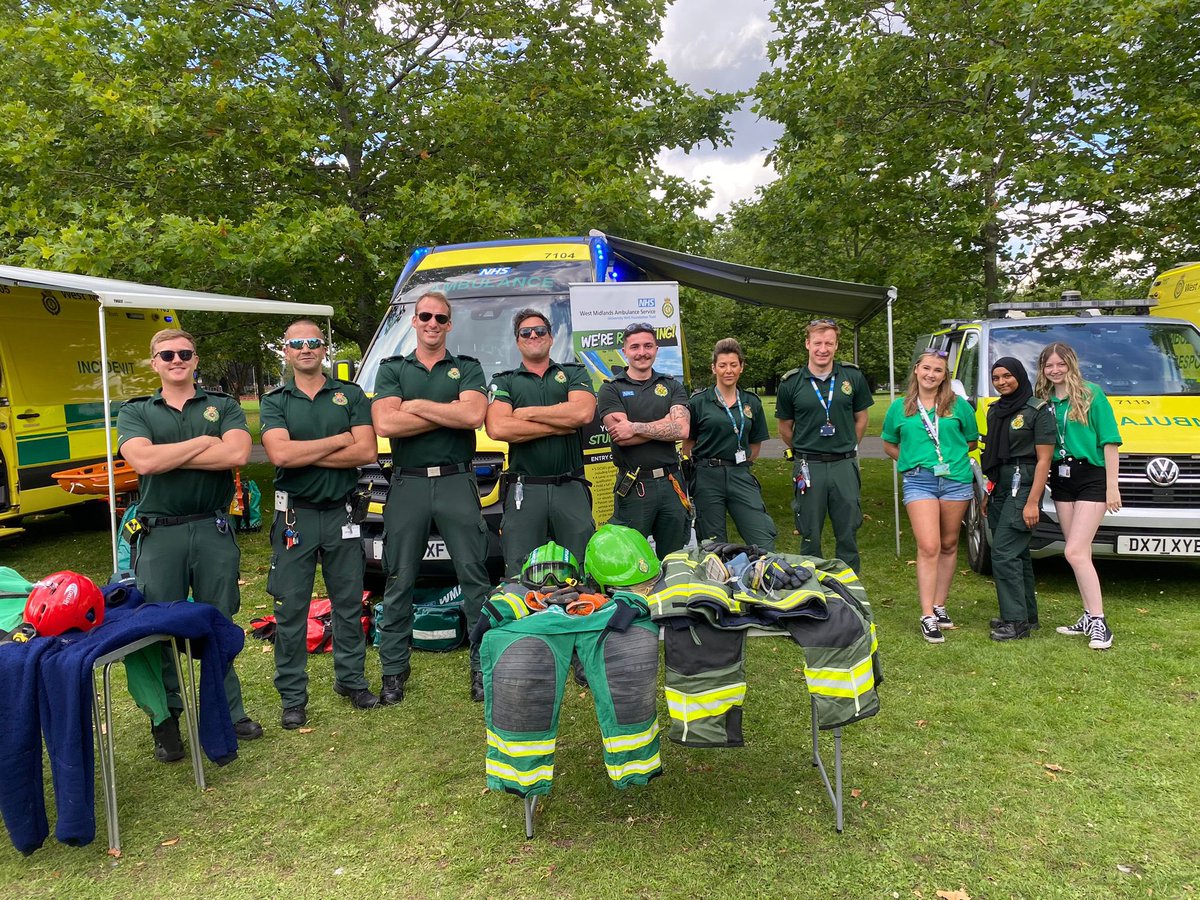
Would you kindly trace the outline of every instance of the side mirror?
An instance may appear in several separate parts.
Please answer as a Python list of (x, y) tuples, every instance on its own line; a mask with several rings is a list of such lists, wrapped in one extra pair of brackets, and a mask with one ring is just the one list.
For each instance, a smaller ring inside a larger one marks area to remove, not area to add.
[(353, 360), (335, 360), (332, 366), (333, 377), (344, 382), (352, 382), (355, 372), (355, 368)]

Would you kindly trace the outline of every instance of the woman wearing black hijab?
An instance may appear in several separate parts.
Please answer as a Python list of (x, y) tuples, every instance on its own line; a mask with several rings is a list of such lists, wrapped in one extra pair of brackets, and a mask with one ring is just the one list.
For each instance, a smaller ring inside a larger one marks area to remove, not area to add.
[(1029, 549), (1033, 528), (1039, 520), (1041, 500), (1048, 478), (1056, 436), (1055, 416), (1048, 402), (1035, 397), (1024, 365), (1014, 357), (1002, 357), (992, 364), (991, 379), (1000, 398), (988, 408), (986, 437), (980, 465), (992, 486), (984, 507), (991, 535), (992, 568), (999, 601), (1000, 617), (992, 621), (991, 639), (999, 641), (1027, 638), (1031, 627), (1037, 627), (1038, 616), (1031, 559)]

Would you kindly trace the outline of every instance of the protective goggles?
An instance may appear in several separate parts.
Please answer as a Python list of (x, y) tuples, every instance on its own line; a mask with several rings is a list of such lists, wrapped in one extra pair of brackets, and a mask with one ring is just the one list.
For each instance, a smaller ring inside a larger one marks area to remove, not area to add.
[(534, 326), (523, 327), (518, 330), (518, 336), (523, 339), (528, 339), (535, 336), (540, 338), (549, 335), (549, 330), (548, 326), (542, 325)]
[(186, 362), (191, 360), (195, 355), (196, 351), (189, 349), (183, 349), (179, 350), (165, 350), (157, 351), (154, 355), (160, 358), (167, 363), (173, 362), (177, 356), (181, 361)]
[(321, 338), (292, 338), (285, 341), (286, 346), (293, 350), (307, 349), (312, 350), (323, 348), (326, 344), (325, 340)]
[(427, 311), (423, 311), (416, 314), (416, 318), (421, 322), (426, 323), (433, 319), (440, 325), (444, 325), (450, 323), (450, 315), (443, 313), (435, 313)]
[(543, 586), (550, 584), (560, 587), (574, 586), (578, 583), (577, 572), (570, 567), (557, 563), (541, 563), (529, 566), (522, 572), (521, 577), (522, 581), (529, 585)]

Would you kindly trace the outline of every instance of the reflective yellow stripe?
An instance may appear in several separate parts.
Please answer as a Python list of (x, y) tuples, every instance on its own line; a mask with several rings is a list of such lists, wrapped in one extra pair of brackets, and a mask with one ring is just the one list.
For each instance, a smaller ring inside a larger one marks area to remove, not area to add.
[(530, 614), (525, 604), (523, 598), (513, 593), (506, 592), (503, 594), (494, 598), (502, 601), (508, 605), (512, 610), (514, 619), (518, 619)]
[(659, 732), (659, 726), (656, 719), (650, 728), (640, 733), (610, 737), (604, 739), (604, 745), (606, 750), (611, 753), (631, 751), (644, 746), (652, 742)]
[(488, 729), (487, 736), (489, 745), (505, 755), (511, 757), (532, 756), (552, 754), (555, 750), (555, 739), (536, 741), (520, 741), (508, 742)]
[(648, 759), (631, 761), (621, 765), (607, 765), (608, 773), (611, 780), (617, 781), (626, 776), (633, 774), (646, 774), (661, 768), (660, 754), (656, 753)]
[(852, 698), (855, 702), (856, 711), (860, 709), (859, 696), (874, 688), (875, 683), (871, 658), (867, 659), (850, 669), (832, 667), (813, 669), (806, 666), (804, 672), (810, 692), (827, 696)]
[(685, 598), (700, 595), (709, 596), (718, 600), (728, 607), (730, 600), (728, 593), (719, 588), (702, 583), (690, 581), (678, 586), (669, 587), (654, 593), (648, 599), (653, 606), (657, 606), (657, 612), (661, 615), (663, 611), (662, 605), (664, 600), (679, 597)]
[(721, 714), (744, 701), (746, 688), (746, 682), (741, 682), (721, 689), (695, 694), (689, 694), (667, 687), (664, 692), (668, 703), (668, 708), (672, 718), (685, 723), (693, 720)]
[(551, 781), (553, 777), (553, 765), (547, 766), (541, 766), (528, 771), (522, 771), (498, 761), (487, 759), (486, 764), (486, 774), (502, 779), (511, 781), (526, 787), (544, 781)]

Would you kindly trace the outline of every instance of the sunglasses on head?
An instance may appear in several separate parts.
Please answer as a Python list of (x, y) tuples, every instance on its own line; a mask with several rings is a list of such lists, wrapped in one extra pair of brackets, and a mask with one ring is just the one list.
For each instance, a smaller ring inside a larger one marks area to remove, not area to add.
[(427, 311), (423, 311), (416, 314), (418, 320), (426, 323), (433, 319), (440, 325), (444, 325), (450, 323), (450, 315), (443, 313), (435, 313)]
[(183, 349), (179, 350), (165, 350), (157, 351), (154, 355), (162, 359), (162, 361), (169, 363), (174, 361), (177, 355), (181, 361), (186, 362), (192, 359), (196, 351), (189, 349)]
[(655, 327), (649, 323), (636, 323), (626, 327), (623, 333), (623, 337), (627, 339), (632, 336), (641, 333), (647, 333), (656, 340), (657, 333)]
[(321, 338), (292, 338), (285, 341), (287, 347), (294, 350), (307, 349), (314, 350), (325, 346), (325, 340)]
[(944, 350), (934, 349), (930, 349), (924, 352), (928, 355), (933, 355), (944, 359), (948, 358), (948, 351)]
[(530, 326), (520, 328), (518, 334), (520, 338), (527, 339), (534, 336), (539, 337), (546, 337), (549, 333), (549, 327), (544, 325)]
[(810, 321), (809, 325), (812, 326), (823, 325), (830, 326), (834, 326), (837, 324), (834, 320), (826, 318), (818, 318)]

